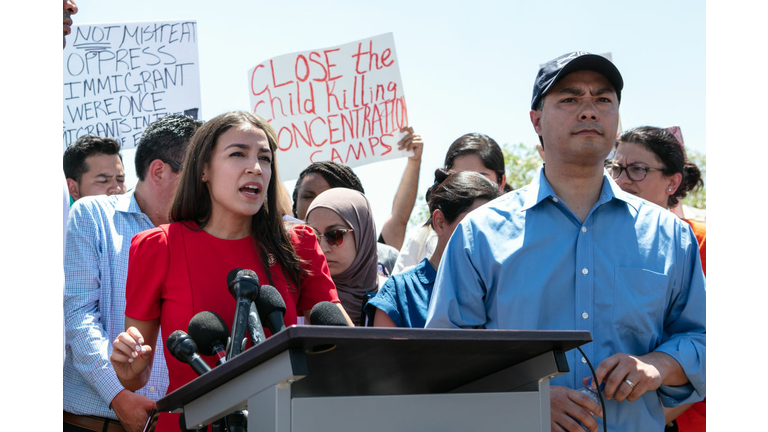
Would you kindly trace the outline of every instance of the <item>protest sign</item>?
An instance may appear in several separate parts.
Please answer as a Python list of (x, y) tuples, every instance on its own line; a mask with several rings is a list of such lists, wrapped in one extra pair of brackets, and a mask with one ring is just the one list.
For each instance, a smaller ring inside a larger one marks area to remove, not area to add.
[(180, 113), (201, 118), (201, 106), (197, 41), (197, 26), (195, 21), (162, 21), (133, 23), (74, 25), (63, 55), (64, 93), (63, 147), (85, 135), (95, 135), (117, 139), (123, 149), (134, 149), (145, 127), (157, 119), (171, 113)]
[(408, 125), (407, 111), (392, 32), (333, 47), (283, 55), (267, 60), (248, 71), (251, 111), (268, 120), (278, 134), (279, 142), (278, 161), (282, 180), (296, 179), (302, 170), (314, 162), (330, 160), (353, 167), (384, 160), (406, 156), (411, 153), (397, 150), (397, 143), (404, 134), (398, 131)]

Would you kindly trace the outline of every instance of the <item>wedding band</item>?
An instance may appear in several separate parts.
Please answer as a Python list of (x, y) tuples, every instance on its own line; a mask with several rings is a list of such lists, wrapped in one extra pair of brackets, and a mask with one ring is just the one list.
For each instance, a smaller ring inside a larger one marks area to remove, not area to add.
[(626, 379), (624, 382), (627, 384), (632, 388), (636, 387), (635, 386), (630, 380)]

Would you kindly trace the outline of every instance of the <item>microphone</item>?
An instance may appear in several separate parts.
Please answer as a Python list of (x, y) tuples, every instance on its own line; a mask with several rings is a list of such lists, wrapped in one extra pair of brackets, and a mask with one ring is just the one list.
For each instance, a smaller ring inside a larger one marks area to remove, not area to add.
[[(237, 302), (234, 320), (232, 327), (231, 340), (226, 357), (227, 361), (238, 355), (243, 351), (251, 305), (259, 295), (259, 283), (257, 274), (253, 270), (245, 269), (234, 269), (228, 273), (228, 284), (229, 290)], [(261, 326), (257, 313), (255, 318), (258, 322), (258, 327)], [(234, 278), (230, 278), (234, 272)]]
[(267, 339), (263, 329), (260, 318), (260, 315), (255, 302), (250, 304), (248, 319), (248, 325), (247, 329), (249, 338), (251, 341), (252, 347)]
[(349, 326), (349, 325), (343, 314), (336, 304), (328, 301), (318, 302), (311, 310), (309, 320), (311, 325), (317, 325), (344, 326)]
[(273, 335), (285, 329), (285, 325), (283, 319), (286, 312), (286, 305), (284, 300), (276, 288), (270, 285), (261, 285), (259, 295), (255, 303), (258, 313), (261, 317), (265, 317), (266, 321), (266, 325)]
[(166, 345), (173, 356), (178, 360), (189, 364), (199, 376), (211, 370), (207, 363), (198, 355), (198, 350), (194, 341), (188, 334), (181, 330), (176, 330), (166, 339)]
[(208, 311), (204, 311), (195, 315), (190, 321), (188, 327), (188, 334), (195, 342), (199, 349), (200, 354), (210, 356), (217, 356), (216, 366), (226, 362), (226, 347), (230, 332), (225, 322), (218, 314)]

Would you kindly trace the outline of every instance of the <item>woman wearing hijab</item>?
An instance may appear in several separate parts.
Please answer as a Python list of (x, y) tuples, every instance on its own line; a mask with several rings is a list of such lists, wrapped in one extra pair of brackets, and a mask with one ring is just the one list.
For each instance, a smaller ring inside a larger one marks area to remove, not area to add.
[(342, 305), (355, 325), (365, 325), (365, 316), (363, 307), (368, 297), (377, 292), (380, 285), (378, 273), (375, 223), (369, 203), (364, 194), (351, 189), (341, 188), (332, 188), (321, 193), (312, 202), (308, 209), (306, 219), (307, 224), (314, 229), (325, 257)]

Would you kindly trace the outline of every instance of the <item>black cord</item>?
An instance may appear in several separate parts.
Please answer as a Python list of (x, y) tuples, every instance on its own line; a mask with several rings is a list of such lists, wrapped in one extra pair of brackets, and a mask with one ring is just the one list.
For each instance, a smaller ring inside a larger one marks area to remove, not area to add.
[(600, 401), (601, 406), (603, 413), (603, 428), (604, 432), (607, 432), (607, 416), (603, 397), (601, 387), (598, 383), (595, 371), (591, 363), (586, 355), (579, 346), (577, 348), (583, 357), (586, 361), (589, 368), (592, 374), (593, 378)]

